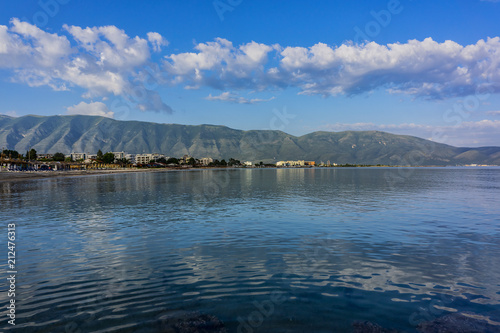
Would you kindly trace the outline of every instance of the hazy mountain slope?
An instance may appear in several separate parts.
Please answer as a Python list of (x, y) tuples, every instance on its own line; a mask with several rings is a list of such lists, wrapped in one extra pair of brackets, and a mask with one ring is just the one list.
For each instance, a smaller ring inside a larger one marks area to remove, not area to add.
[(133, 121), (119, 121), (103, 117), (75, 115), (77, 116), (26, 116), (17, 118), (0, 115), (0, 147), (16, 150), (23, 153), (30, 148), (35, 148), (39, 153), (70, 152), (125, 151), (131, 153), (156, 152), (163, 153), (169, 156), (180, 156), (187, 154), (197, 157), (211, 157), (219, 159), (232, 157), (243, 160), (271, 162), (281, 160), (300, 159), (338, 163), (409, 165), (448, 165), (476, 163), (481, 164), (500, 164), (500, 147), (459, 148), (414, 137), (375, 131), (317, 132), (298, 137), (293, 136), (280, 131), (262, 130), (245, 131), (232, 129), (224, 126), (205, 125), (194, 126), (173, 124), (162, 124)]

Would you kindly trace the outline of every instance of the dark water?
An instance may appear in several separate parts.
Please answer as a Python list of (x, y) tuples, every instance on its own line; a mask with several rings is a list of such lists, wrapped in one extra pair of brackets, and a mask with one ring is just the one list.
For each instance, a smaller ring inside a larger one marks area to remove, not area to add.
[[(214, 316), (223, 322), (228, 332), (351, 332), (355, 321), (370, 321), (381, 326), (414, 333), (418, 324), (451, 313), (464, 313), (500, 326), (500, 168), (422, 168), (408, 169), (360, 168), (340, 169), (289, 169), (215, 170), (92, 176), (0, 183), (0, 197), (3, 235), (0, 244), (6, 253), (7, 223), (15, 223), (17, 235), (16, 326), (8, 325), (5, 306), (0, 327), (5, 331), (34, 332), (167, 332), (172, 322), (195, 313)], [(4, 305), (8, 302), (6, 283), (1, 283), (0, 299)], [(7, 270), (6, 259), (2, 261), (3, 272)]]

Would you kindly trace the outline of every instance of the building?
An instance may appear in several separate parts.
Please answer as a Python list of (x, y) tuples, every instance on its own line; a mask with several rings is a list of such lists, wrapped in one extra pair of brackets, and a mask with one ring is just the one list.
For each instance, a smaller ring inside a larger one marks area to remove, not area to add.
[(70, 156), (73, 161), (84, 160), (88, 159), (87, 158), (87, 154), (85, 153), (71, 153)]
[(205, 166), (206, 166), (213, 162), (213, 159), (209, 157), (205, 157), (205, 158), (200, 159), (200, 163)]
[(125, 158), (131, 162), (129, 163), (136, 164), (136, 154), (127, 154), (126, 153)]
[(278, 161), (276, 164), (276, 166), (281, 167), (298, 167), (309, 166), (313, 166), (315, 165), (315, 161), (295, 160), (297, 161)]
[(246, 166), (251, 166), (249, 167), (253, 166), (253, 163), (251, 161), (246, 161), (242, 163), (242, 164)]
[(53, 154), (37, 154), (37, 159), (51, 159), (53, 158)]
[(182, 164), (187, 164), (192, 157), (189, 155), (184, 155), (183, 157), (179, 159), (179, 163)]
[(135, 155), (135, 163), (138, 164), (149, 164), (151, 160), (156, 161), (161, 158), (165, 158), (165, 155), (155, 153), (153, 154), (139, 154)]
[(111, 152), (114, 154), (115, 158), (115, 160), (121, 159), (125, 158), (126, 154), (125, 152)]

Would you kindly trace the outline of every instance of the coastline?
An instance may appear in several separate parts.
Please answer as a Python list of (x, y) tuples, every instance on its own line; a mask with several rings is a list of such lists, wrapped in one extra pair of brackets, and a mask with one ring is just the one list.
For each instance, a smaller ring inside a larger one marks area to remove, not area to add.
[[(93, 176), (99, 175), (114, 174), (133, 173), (138, 172), (142, 173), (147, 172), (173, 172), (199, 170), (213, 170), (236, 169), (240, 168), (223, 168), (217, 167), (205, 168), (137, 168), (115, 169), (93, 170), (79, 170), (57, 171), (0, 171), (0, 183), (6, 182), (19, 181), (48, 179), (64, 177)], [(334, 168), (338, 169), (347, 168), (447, 168), (475, 168), (470, 166), (362, 166), (344, 167), (334, 166), (325, 168)], [(289, 167), (279, 168), (280, 169), (308, 169), (310, 168)], [(475, 166), (476, 168), (487, 167), (496, 167), (494, 166)]]
[(58, 178), (63, 177), (93, 176), (100, 175), (113, 174), (153, 172), (177, 172), (181, 171), (208, 170), (237, 169), (229, 167), (224, 168), (218, 167), (212, 167), (208, 168), (204, 167), (190, 168), (170, 168), (135, 168), (113, 169), (109, 169), (97, 170), (93, 169), (83, 170), (49, 171), (0, 171), (0, 183), (15, 181), (23, 181)]
[(0, 172), (0, 183), (12, 181), (35, 180), (64, 177), (89, 176), (111, 174), (115, 174), (139, 172), (156, 172), (177, 171), (177, 169), (170, 168), (158, 169), (137, 169), (129, 168), (127, 169), (94, 170), (79, 170), (57, 171), (4, 171)]

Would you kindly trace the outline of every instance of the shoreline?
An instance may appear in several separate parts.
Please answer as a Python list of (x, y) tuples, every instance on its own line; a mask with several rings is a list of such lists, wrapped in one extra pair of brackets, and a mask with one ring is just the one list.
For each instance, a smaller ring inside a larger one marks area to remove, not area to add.
[[(262, 169), (260, 168), (233, 168), (229, 167), (225, 168), (216, 167), (210, 168), (205, 168), (134, 168), (120, 169), (98, 170), (79, 170), (57, 171), (0, 171), (0, 183), (15, 181), (49, 179), (65, 177), (91, 176), (111, 174), (137, 173), (152, 172), (177, 172), (181, 171), (206, 170), (242, 169)], [(324, 167), (327, 168), (336, 168), (340, 169), (347, 168), (446, 168), (446, 166), (374, 166), (352, 167), (342, 167), (336, 166), (334, 167)], [(278, 168), (279, 169), (309, 169), (311, 168), (289, 167)], [(474, 168), (469, 166), (453, 166), (456, 168)], [(496, 167), (494, 166), (476, 166), (479, 167)]]
[(0, 183), (5, 182), (14, 181), (33, 180), (48, 179), (64, 177), (90, 176), (112, 174), (118, 174), (140, 172), (158, 172), (175, 171), (177, 170), (172, 168), (160, 169), (127, 169), (93, 170), (84, 170), (52, 171), (0, 171)]
[(0, 183), (14, 181), (50, 179), (56, 178), (67, 177), (91, 176), (113, 174), (160, 172), (168, 172), (191, 171), (212, 170), (235, 169), (239, 168), (228, 167), (224, 168), (218, 167), (212, 167), (208, 168), (204, 167), (192, 168), (170, 168), (137, 168), (115, 169), (94, 170), (96, 169), (83, 170), (48, 171), (0, 171)]

